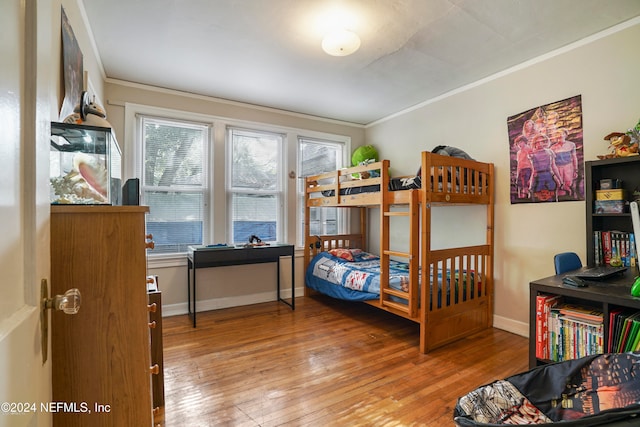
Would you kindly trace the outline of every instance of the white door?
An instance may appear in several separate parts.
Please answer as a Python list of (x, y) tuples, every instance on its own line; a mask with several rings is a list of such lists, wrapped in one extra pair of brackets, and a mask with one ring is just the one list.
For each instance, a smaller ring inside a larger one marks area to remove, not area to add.
[(40, 323), (40, 279), (49, 277), (49, 241), (48, 150), (50, 74), (50, 42), (46, 42), (51, 36), (51, 2), (46, 0), (0, 0), (0, 26), (2, 33), (0, 40), (0, 169), (0, 427), (51, 426), (51, 414), (42, 411), (42, 404), (51, 400), (51, 364), (42, 362)]

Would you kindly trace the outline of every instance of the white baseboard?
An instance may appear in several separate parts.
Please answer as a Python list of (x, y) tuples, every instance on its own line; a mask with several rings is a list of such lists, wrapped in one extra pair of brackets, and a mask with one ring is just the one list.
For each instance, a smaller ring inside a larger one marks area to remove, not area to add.
[(529, 326), (527, 323), (518, 321), (497, 315), (493, 315), (493, 327), (500, 329), (528, 338), (529, 334)]
[[(255, 304), (276, 301), (278, 293), (274, 292), (268, 292), (230, 297), (218, 298), (206, 300), (197, 300), (196, 311), (198, 312)], [(188, 313), (188, 307), (187, 302), (173, 304), (162, 305), (162, 313), (163, 317), (167, 317), (177, 315), (183, 315)], [(281, 289), (280, 293), (283, 299), (288, 299), (292, 296), (290, 289)], [(302, 296), (304, 293), (304, 288), (295, 288), (295, 296)]]

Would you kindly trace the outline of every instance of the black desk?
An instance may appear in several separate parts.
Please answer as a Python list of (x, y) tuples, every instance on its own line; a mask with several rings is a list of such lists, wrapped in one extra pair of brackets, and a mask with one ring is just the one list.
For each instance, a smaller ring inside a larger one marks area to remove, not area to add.
[[(631, 296), (630, 289), (638, 273), (637, 267), (630, 267), (627, 271), (621, 274), (615, 275), (605, 280), (595, 281), (587, 280), (588, 286), (583, 288), (575, 288), (563, 284), (561, 279), (565, 276), (575, 274), (578, 270), (533, 281), (529, 285), (530, 290), (529, 337), (529, 365), (531, 369), (541, 363), (546, 363), (549, 361), (541, 361), (536, 358), (536, 295), (541, 294), (559, 295), (565, 298), (567, 302), (599, 308), (603, 313), (604, 335), (604, 343), (608, 343), (609, 321), (609, 313), (612, 308), (619, 307), (640, 310), (640, 298)], [(583, 266), (582, 270), (588, 268)]]
[[(295, 307), (295, 271), (294, 245), (282, 244), (273, 244), (264, 246), (246, 247), (239, 247), (229, 246), (223, 247), (189, 246), (188, 251), (188, 312), (193, 321), (193, 327), (196, 327), (196, 269), (203, 268), (276, 262), (277, 266), (277, 300), (290, 306), (293, 311)], [(291, 302), (282, 299), (280, 295), (280, 260), (281, 256), (291, 256)], [(193, 281), (190, 280), (193, 273)]]

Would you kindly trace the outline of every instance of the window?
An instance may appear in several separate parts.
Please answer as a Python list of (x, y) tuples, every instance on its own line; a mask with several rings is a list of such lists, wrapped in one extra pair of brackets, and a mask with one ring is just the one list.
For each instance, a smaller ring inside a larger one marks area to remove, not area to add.
[(147, 232), (153, 235), (155, 245), (154, 254), (187, 252), (187, 245), (202, 244), (205, 230), (205, 209), (207, 198), (206, 174), (207, 170), (206, 151), (209, 139), (209, 125), (199, 124), (151, 117), (140, 116), (143, 146), (143, 167), (141, 185), (142, 201), (151, 208), (147, 218)]
[[(140, 178), (142, 204), (150, 206), (150, 213), (146, 216), (148, 232), (154, 235), (155, 249), (147, 253), (151, 268), (182, 266), (189, 245), (225, 243), (230, 244), (245, 244), (253, 234), (266, 242), (290, 242), (301, 246), (304, 242), (304, 197), (301, 176), (334, 170), (344, 166), (350, 151), (350, 137), (258, 123), (242, 122), (226, 118), (150, 106), (126, 103), (125, 108), (125, 143), (123, 156), (124, 178)], [(311, 229), (314, 234), (346, 233), (348, 214), (345, 209), (312, 209)]]
[(284, 202), (283, 179), (283, 153), (284, 135), (277, 133), (242, 129), (229, 127), (228, 132), (229, 149), (228, 174), (228, 203), (230, 223), (227, 239), (235, 243), (247, 243), (253, 234), (265, 242), (284, 241), (283, 206)]
[[(298, 176), (303, 178), (308, 176), (336, 170), (343, 167), (344, 151), (344, 144), (330, 141), (299, 137), (299, 157)], [(345, 211), (334, 207), (310, 208), (310, 235), (338, 234), (343, 232), (343, 226), (346, 222), (344, 218)], [(304, 188), (304, 181), (299, 179), (299, 205), (298, 209), (301, 219), (298, 235), (299, 245), (304, 245), (304, 203), (305, 199)]]

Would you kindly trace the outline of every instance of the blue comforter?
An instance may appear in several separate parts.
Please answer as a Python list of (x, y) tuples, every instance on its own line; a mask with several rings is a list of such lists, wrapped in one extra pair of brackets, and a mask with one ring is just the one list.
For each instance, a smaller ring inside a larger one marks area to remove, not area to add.
[[(320, 292), (336, 298), (359, 301), (375, 299), (379, 298), (380, 290), (380, 257), (355, 249), (350, 251), (351, 256), (349, 260), (324, 252), (317, 255), (311, 260), (305, 276), (307, 286)], [(390, 265), (390, 271), (389, 284), (391, 288), (405, 292), (409, 291), (409, 277), (408, 264), (391, 260)], [(447, 301), (448, 306), (450, 294), (453, 290), (457, 303), (457, 287), (459, 275), (456, 270), (454, 281), (454, 289), (450, 289), (451, 282), (449, 273), (445, 282)], [(442, 292), (442, 274), (438, 273), (438, 301)], [(466, 274), (462, 274), (463, 290), (466, 291)], [(474, 274), (471, 272), (471, 283), (473, 284)], [(462, 300), (466, 300), (466, 292), (464, 292)], [(441, 306), (440, 300), (437, 305)]]
[[(380, 295), (380, 257), (364, 252), (353, 254), (354, 261), (349, 261), (332, 255), (327, 252), (322, 252), (311, 261), (310, 270), (313, 276), (342, 287), (356, 291)], [(408, 291), (408, 264), (394, 261), (390, 262), (390, 286), (395, 289)]]

